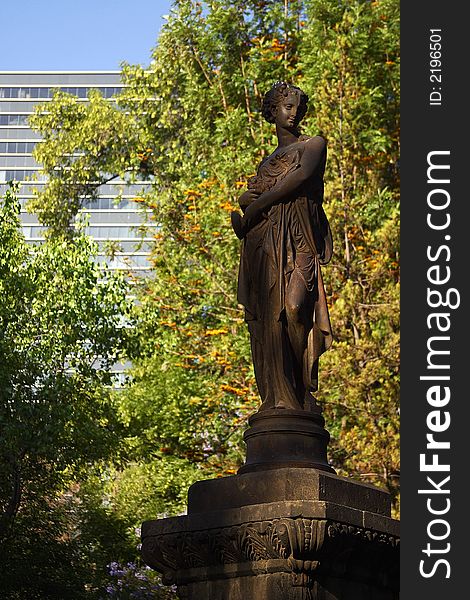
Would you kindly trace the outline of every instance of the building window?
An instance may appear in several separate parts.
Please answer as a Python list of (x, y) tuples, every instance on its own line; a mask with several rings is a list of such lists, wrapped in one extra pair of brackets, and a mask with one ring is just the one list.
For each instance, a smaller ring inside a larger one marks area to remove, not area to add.
[(20, 115), (16, 115), (0, 114), (0, 125), (2, 126), (6, 125), (11, 126), (28, 126), (28, 119), (29, 115), (22, 114)]

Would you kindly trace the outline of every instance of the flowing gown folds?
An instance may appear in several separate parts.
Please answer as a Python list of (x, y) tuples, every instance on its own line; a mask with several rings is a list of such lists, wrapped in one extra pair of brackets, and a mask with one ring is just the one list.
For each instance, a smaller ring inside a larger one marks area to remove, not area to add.
[[(311, 393), (318, 389), (318, 359), (331, 345), (332, 333), (320, 266), (330, 260), (332, 252), (332, 240), (330, 228), (323, 207), (323, 176), (326, 159), (326, 148), (320, 164), (310, 179), (300, 186), (294, 196), (271, 207), (256, 226), (247, 233), (242, 245), (238, 284), (238, 300), (245, 308), (245, 318), (249, 328), (252, 354), (257, 384), (262, 401), (260, 410), (277, 408), (308, 409), (311, 404)], [(303, 135), (298, 142), (262, 162), (255, 177), (249, 183), (249, 187), (261, 193), (272, 188), (288, 174), (299, 167), (307, 138)], [(297, 316), (305, 325), (305, 333), (301, 353), (292, 339), (293, 326), (289, 327), (293, 298), (298, 305), (299, 291), (303, 303), (294, 307)]]

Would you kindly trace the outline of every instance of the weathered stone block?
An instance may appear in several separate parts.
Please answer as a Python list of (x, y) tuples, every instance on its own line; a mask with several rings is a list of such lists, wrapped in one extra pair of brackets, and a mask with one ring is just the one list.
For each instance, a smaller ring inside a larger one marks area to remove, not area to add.
[(339, 477), (327, 472), (304, 468), (284, 468), (195, 483), (190, 489), (188, 516), (144, 522), (142, 533), (144, 561), (163, 574), (167, 584), (176, 583), (180, 597), (189, 600), (394, 600), (398, 597), (398, 522), (391, 519), (388, 494), (376, 488)]

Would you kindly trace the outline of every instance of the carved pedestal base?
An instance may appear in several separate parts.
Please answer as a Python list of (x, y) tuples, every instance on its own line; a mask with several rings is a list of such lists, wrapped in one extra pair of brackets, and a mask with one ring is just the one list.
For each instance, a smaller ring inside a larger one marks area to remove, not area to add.
[(165, 584), (176, 584), (180, 598), (187, 600), (395, 600), (398, 596), (398, 522), (391, 519), (388, 494), (376, 488), (313, 469), (289, 467), (261, 472), (250, 472), (226, 478), (195, 483), (190, 489), (188, 516), (145, 522), (142, 529), (142, 553), (146, 563), (163, 574)]

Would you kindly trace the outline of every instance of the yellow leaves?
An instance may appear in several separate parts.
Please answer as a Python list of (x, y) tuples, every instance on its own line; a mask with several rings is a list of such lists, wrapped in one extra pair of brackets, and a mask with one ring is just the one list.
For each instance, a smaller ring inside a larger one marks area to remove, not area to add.
[(217, 180), (213, 178), (209, 178), (207, 179), (206, 179), (199, 184), (198, 183), (198, 188), (205, 189), (209, 189), (213, 187), (217, 182)]
[(279, 51), (284, 51), (286, 47), (286, 44), (279, 41), (279, 39), (275, 38), (272, 40), (271, 47), (273, 49)]
[(261, 37), (255, 37), (251, 40), (261, 54), (261, 62), (280, 60), (283, 58), (285, 53), (288, 48), (287, 44), (281, 41), (276, 36), (270, 40), (266, 38), (266, 35)]
[(225, 359), (221, 357), (217, 357), (215, 361), (217, 365), (223, 368), (225, 370), (223, 371), (231, 370), (232, 368), (232, 366), (230, 362), (229, 362)]
[(236, 181), (235, 184), (236, 187), (239, 188), (245, 187), (247, 185), (247, 181), (245, 181), (239, 180), (241, 181)]
[(347, 232), (347, 236), (348, 240), (353, 241), (359, 236), (361, 236), (361, 232), (358, 226), (351, 226)]
[(222, 335), (228, 333), (228, 330), (223, 328), (221, 329), (210, 329), (206, 330), (205, 335), (207, 336), (211, 336)]
[(220, 204), (220, 208), (229, 212), (233, 211), (237, 209), (230, 201), (223, 202), (225, 203)]
[(143, 162), (147, 162), (151, 155), (153, 155), (153, 150), (150, 148), (148, 148), (141, 152), (139, 152), (137, 153), (137, 157)]
[(188, 189), (184, 191), (184, 193), (185, 195), (191, 197), (201, 197), (202, 195), (201, 193), (195, 190), (189, 189)]
[(232, 370), (232, 363), (229, 359), (235, 355), (233, 352), (228, 352), (226, 351), (222, 353), (215, 349), (210, 352), (210, 356), (213, 362), (223, 369), (223, 371)]
[(160, 321), (160, 325), (172, 328), (173, 329), (175, 329), (177, 325), (176, 326), (176, 322), (168, 321)]
[(232, 393), (238, 396), (244, 396), (248, 393), (248, 388), (236, 388), (232, 386), (225, 384), (220, 385), (220, 389), (226, 392)]
[(196, 190), (192, 189), (188, 189), (184, 191), (185, 199), (179, 202), (181, 204), (186, 204), (188, 201), (187, 211), (194, 211), (198, 208), (196, 203), (198, 199), (202, 197), (202, 194)]
[(188, 242), (192, 241), (191, 240), (191, 236), (195, 233), (197, 233), (201, 231), (201, 226), (198, 224), (194, 224), (184, 229), (182, 229), (177, 231), (181, 238)]

